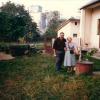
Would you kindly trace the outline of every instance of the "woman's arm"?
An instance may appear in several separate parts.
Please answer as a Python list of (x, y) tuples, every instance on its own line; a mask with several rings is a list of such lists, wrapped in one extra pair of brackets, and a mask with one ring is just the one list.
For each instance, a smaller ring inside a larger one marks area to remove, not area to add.
[(76, 44), (74, 44), (74, 52), (77, 56), (79, 53), (78, 48)]

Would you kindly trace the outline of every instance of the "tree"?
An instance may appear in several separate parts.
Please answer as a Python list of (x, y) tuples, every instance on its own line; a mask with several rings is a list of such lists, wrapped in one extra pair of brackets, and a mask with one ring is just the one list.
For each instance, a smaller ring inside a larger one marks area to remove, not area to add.
[[(7, 31), (9, 30), (8, 18), (6, 14), (7, 13), (1, 12), (0, 13), (0, 41), (1, 39), (4, 40), (6, 38), (8, 34), (7, 35)], [(5, 37), (5, 38), (4, 39), (4, 37)]]
[(1, 20), (0, 25), (0, 40), (13, 41), (17, 41), (20, 37), (24, 37), (27, 33), (31, 32), (35, 35), (39, 33), (37, 31), (37, 27), (36, 23), (32, 22), (32, 20), (28, 12), (28, 11), (25, 10), (23, 5), (15, 5), (14, 3), (8, 2), (0, 8), (1, 12), (0, 13), (0, 22)]
[(53, 11), (52, 13), (51, 20), (49, 22), (47, 29), (45, 33), (45, 37), (56, 37), (57, 33), (57, 29), (59, 25), (62, 21), (60, 18), (60, 15), (58, 11)]
[(49, 23), (48, 27), (45, 34), (46, 37), (56, 37), (57, 33), (57, 28), (60, 23), (60, 20), (55, 18), (53, 18)]

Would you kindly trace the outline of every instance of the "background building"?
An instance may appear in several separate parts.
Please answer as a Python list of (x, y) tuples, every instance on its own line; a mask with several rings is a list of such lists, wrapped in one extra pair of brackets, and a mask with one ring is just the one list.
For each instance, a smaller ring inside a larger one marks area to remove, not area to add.
[(42, 7), (38, 5), (33, 6), (35, 5), (32, 6), (29, 8), (29, 12), (32, 18), (33, 22), (36, 22), (38, 27), (40, 31), (40, 34), (43, 35), (48, 27), (51, 20), (55, 18), (55, 20), (58, 19), (60, 19), (60, 13), (57, 11), (49, 11), (51, 12), (48, 11), (42, 12)]
[(40, 31), (41, 27), (41, 21), (42, 11), (42, 7), (38, 5), (32, 5), (31, 7), (30, 5), (29, 12), (34, 23), (35, 21), (37, 23), (37, 27), (38, 27)]
[(80, 20), (79, 19), (71, 18), (70, 19), (63, 21), (59, 26), (57, 30), (58, 32), (58, 36), (59, 38), (59, 34), (62, 32), (64, 32), (64, 36), (66, 39), (69, 35), (70, 36), (72, 37), (74, 42), (79, 46), (80, 46)]
[(47, 26), (48, 26), (50, 21), (53, 19), (57, 20), (60, 19), (60, 15), (59, 11), (52, 11), (48, 12), (45, 12), (46, 16), (46, 22), (47, 20), (46, 25)]

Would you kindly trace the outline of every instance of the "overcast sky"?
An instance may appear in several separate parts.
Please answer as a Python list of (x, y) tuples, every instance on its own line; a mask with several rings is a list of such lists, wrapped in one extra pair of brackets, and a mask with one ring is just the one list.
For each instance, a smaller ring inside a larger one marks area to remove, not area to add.
[[(43, 11), (51, 11), (56, 10), (60, 11), (61, 17), (64, 18), (68, 18), (72, 16), (79, 16), (78, 9), (85, 4), (90, 1), (92, 0), (10, 0), (10, 1), (11, 1), (17, 4), (23, 4), (26, 8), (27, 9), (29, 7), (33, 5), (39, 5), (43, 7)], [(4, 3), (8, 1), (9, 1), (9, 0), (0, 0), (0, 4), (1, 6), (3, 2)]]

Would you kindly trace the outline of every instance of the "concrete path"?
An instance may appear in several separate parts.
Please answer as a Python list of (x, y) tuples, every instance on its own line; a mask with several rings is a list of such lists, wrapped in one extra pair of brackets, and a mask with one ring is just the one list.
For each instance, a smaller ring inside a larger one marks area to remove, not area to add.
[(100, 71), (96, 71), (92, 73), (95, 75), (100, 75)]
[(98, 53), (95, 53), (92, 57), (96, 59), (100, 59), (100, 52), (96, 52)]
[(100, 57), (98, 56), (92, 56), (93, 58), (98, 59), (100, 60)]

